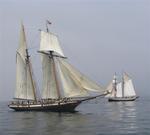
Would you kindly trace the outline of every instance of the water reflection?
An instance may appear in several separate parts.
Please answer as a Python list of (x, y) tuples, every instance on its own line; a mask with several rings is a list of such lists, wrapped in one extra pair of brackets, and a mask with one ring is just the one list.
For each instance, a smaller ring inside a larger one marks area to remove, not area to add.
[[(110, 110), (106, 112), (108, 113), (107, 115), (109, 116), (110, 120), (111, 121), (113, 125), (112, 124), (112, 128), (116, 128), (117, 131), (120, 131), (120, 133), (138, 133), (137, 114), (136, 106), (136, 102), (112, 102), (114, 103), (109, 103), (107, 104), (109, 108), (107, 109)], [(113, 124), (114, 123), (116, 124)]]

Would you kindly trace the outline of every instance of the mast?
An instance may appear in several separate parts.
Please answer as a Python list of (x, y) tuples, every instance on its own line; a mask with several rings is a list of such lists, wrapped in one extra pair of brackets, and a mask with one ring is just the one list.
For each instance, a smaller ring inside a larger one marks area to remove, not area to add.
[(124, 78), (122, 74), (122, 97), (124, 97), (124, 85), (125, 81), (124, 83)]
[(33, 78), (32, 74), (33, 76), (31, 69), (31, 65), (29, 57), (30, 57), (28, 51), (28, 49), (26, 49), (27, 58), (26, 61), (29, 67), (29, 72), (31, 77), (31, 81), (33, 88), (33, 92), (35, 100), (36, 101), (37, 101), (35, 89), (35, 83), (33, 82)]
[(115, 73), (113, 81), (114, 81), (113, 84), (113, 88), (115, 92), (115, 95), (114, 95), (116, 98), (117, 90), (117, 84), (116, 73)]
[(46, 20), (46, 31), (49, 32), (48, 24), (51, 25), (52, 23), (48, 20)]
[[(60, 89), (57, 76), (56, 69), (55, 59), (53, 53), (53, 51), (50, 51), (50, 55), (53, 63), (54, 75), (55, 80), (56, 84), (56, 88), (58, 97), (59, 100), (61, 98), (60, 91)], [(48, 23), (50, 26), (51, 22), (50, 21), (46, 20), (46, 30), (48, 34), (49, 32)]]
[(53, 62), (53, 66), (54, 74), (54, 78), (56, 83), (56, 87), (58, 98), (59, 100), (61, 98), (60, 89), (60, 88), (57, 76), (56, 69), (55, 59), (53, 53), (53, 51), (50, 51), (50, 55)]

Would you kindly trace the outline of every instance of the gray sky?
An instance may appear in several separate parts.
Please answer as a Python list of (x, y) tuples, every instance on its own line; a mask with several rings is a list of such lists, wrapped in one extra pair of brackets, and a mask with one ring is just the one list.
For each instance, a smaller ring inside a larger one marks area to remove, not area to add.
[(20, 21), (23, 20), (27, 36), (28, 45), (30, 49), (29, 51), (32, 57), (33, 64), (35, 75), (39, 88), (41, 88), (41, 66), (39, 57), (36, 52), (39, 46), (39, 34), (38, 29), (45, 29), (45, 20), (49, 19), (53, 24), (50, 29), (59, 36), (62, 48), (72, 64), (82, 72), (103, 86), (106, 86), (112, 78), (113, 75), (116, 71), (120, 76), (123, 70), (129, 73), (133, 79), (137, 93), (141, 96), (150, 95), (150, 59), (150, 5), (150, 0), (82, 0), (82, 2), (79, 0), (0, 0), (0, 66), (0, 100), (11, 100), (14, 94), (15, 86), (15, 63), (16, 49), (18, 45), (20, 24)]

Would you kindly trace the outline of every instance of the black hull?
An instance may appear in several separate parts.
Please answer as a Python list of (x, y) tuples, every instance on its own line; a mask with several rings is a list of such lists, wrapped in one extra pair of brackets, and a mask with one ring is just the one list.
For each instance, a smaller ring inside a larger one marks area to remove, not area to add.
[(19, 105), (15, 104), (17, 105), (11, 105), (13, 104), (8, 105), (9, 107), (10, 108), (15, 110), (16, 111), (44, 111), (59, 112), (75, 112), (75, 108), (82, 102), (79, 101), (77, 102), (68, 103), (58, 104), (42, 104), (26, 105)]
[(123, 102), (130, 101), (134, 101), (139, 97), (135, 96), (133, 97), (112, 97), (108, 98), (108, 101), (111, 102)]

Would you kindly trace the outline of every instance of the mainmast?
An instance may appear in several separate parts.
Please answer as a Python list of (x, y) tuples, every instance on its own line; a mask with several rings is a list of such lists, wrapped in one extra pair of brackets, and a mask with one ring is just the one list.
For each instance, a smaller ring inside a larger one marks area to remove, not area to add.
[(41, 32), (41, 37), (40, 50), (37, 52), (41, 53), (42, 57), (43, 75), (43, 91), (42, 98), (45, 99), (53, 98), (56, 99), (58, 98), (59, 99), (61, 98), (60, 89), (60, 87), (57, 72), (56, 57), (58, 57), (60, 56), (55, 53), (58, 52), (63, 56), (63, 53), (59, 45), (57, 38), (54, 34), (50, 33), (49, 30), (48, 25), (49, 25), (52, 23), (47, 20), (46, 21), (46, 32), (42, 31)]
[[(58, 99), (62, 98), (61, 97), (60, 92), (60, 88), (57, 76), (56, 69), (55, 58), (54, 57), (56, 56), (53, 55), (53, 51), (48, 52), (50, 53), (50, 57), (51, 57), (53, 63), (54, 77), (56, 84), (56, 88), (58, 96)], [(52, 23), (50, 21), (46, 20), (46, 30), (48, 34), (49, 32), (48, 24), (51, 25)]]
[(58, 96), (58, 100), (59, 99), (61, 98), (60, 89), (59, 82), (58, 81), (56, 69), (55, 56), (53, 55), (53, 51), (50, 51), (50, 56), (52, 60), (53, 64), (54, 76), (54, 77), (56, 84), (56, 88)]

